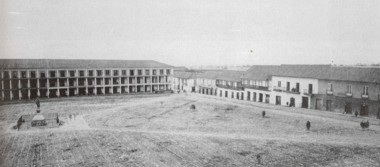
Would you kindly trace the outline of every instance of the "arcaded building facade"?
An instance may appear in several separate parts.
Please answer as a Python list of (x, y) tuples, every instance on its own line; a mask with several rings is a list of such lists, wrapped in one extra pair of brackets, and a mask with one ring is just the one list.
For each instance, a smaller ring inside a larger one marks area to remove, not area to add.
[(169, 91), (171, 90), (171, 77), (173, 74), (173, 67), (156, 61), (148, 60), (69, 60), (47, 59), (0, 59), (0, 93), (2, 101), (33, 99), (37, 97), (44, 98), (92, 95), (120, 94), (135, 93), (151, 93)]

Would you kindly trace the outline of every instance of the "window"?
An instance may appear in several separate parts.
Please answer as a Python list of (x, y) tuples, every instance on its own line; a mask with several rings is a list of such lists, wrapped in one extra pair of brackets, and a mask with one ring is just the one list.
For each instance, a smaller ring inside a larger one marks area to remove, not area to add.
[(153, 75), (157, 75), (157, 70), (153, 70)]
[(278, 81), (278, 87), (281, 87), (281, 81)]
[(130, 76), (134, 76), (134, 70), (130, 70)]
[(45, 78), (46, 76), (45, 72), (40, 72), (40, 76), (41, 78)]
[(65, 77), (65, 71), (60, 71), (60, 77)]
[(170, 75), (170, 69), (167, 69), (166, 72), (167, 75)]
[(75, 77), (75, 71), (70, 71), (70, 77)]
[(105, 70), (105, 74), (106, 76), (110, 76), (110, 70)]
[(17, 75), (17, 71), (12, 71), (12, 78), (17, 78), (18, 74)]
[(364, 86), (363, 89), (363, 95), (368, 95), (368, 86)]
[(118, 75), (118, 70), (113, 70), (113, 74), (114, 76), (118, 76), (119, 74)]
[(93, 70), (89, 70), (88, 73), (89, 76), (93, 76)]
[(146, 69), (148, 70), (145, 70), (145, 75), (150, 75), (150, 70)]
[(348, 93), (352, 93), (352, 85), (350, 83), (348, 86), (347, 84), (347, 88), (346, 92)]
[(138, 75), (142, 75), (142, 70), (138, 70)]
[(299, 91), (300, 89), (300, 85), (297, 81), (296, 86), (296, 92), (301, 92)]
[(30, 74), (31, 79), (32, 78), (36, 78), (36, 72), (35, 71), (31, 71)]
[(27, 78), (27, 72), (26, 71), (22, 71), (21, 74), (22, 79), (23, 78)]
[(97, 76), (102, 76), (102, 70), (97, 70)]
[(80, 72), (79, 70), (79, 75), (83, 77), (84, 75), (84, 71), (82, 69)]
[(126, 72), (126, 70), (122, 70), (122, 75), (125, 75), (123, 76), (127, 75)]
[(287, 82), (287, 85), (286, 90), (289, 91), (290, 91), (290, 82)]
[(55, 77), (56, 76), (56, 72), (54, 71), (50, 71), (50, 77)]

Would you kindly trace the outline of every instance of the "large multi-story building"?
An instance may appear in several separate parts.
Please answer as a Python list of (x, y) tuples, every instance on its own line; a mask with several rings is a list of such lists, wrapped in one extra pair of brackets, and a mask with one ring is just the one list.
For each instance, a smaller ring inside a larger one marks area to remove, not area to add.
[(220, 73), (216, 78), (216, 83), (217, 91), (216, 89), (217, 96), (228, 98), (236, 99), (240, 99), (240, 100), (244, 98), (244, 88), (242, 87), (242, 83), (241, 79), (244, 73), (243, 71), (242, 71), (225, 70), (220, 72)]
[(195, 72), (181, 71), (175, 71), (175, 73), (172, 78), (172, 87), (175, 92), (195, 92), (196, 88), (196, 74)]
[(171, 90), (171, 85), (170, 81), (173, 73), (173, 67), (156, 61), (148, 60), (70, 60), (48, 59), (0, 59), (0, 90), (1, 100), (5, 101), (26, 99), (60, 97), (66, 96), (97, 95), (113, 94), (132, 93), (153, 92)]
[(205, 71), (197, 75), (197, 82), (198, 92), (202, 94), (211, 95), (217, 95), (216, 79), (222, 71), (212, 70), (208, 70), (210, 71)]
[(253, 66), (245, 72), (242, 78), (242, 86), (244, 87), (244, 91), (246, 95), (245, 99), (249, 101), (260, 102), (270, 103), (271, 86), (271, 75), (278, 71), (277, 70), (278, 66), (266, 66), (262, 65), (264, 66)]

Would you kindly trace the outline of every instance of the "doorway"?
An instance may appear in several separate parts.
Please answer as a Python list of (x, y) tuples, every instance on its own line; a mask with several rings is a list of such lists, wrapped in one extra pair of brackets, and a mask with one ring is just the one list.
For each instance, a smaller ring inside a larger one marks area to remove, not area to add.
[(350, 114), (352, 113), (352, 104), (350, 103), (346, 103), (345, 106), (345, 113)]
[(369, 106), (367, 104), (363, 103), (361, 106), (360, 111), (360, 116), (368, 116)]
[(281, 105), (281, 96), (276, 96), (276, 105)]
[(326, 110), (328, 111), (332, 111), (332, 100), (326, 100)]
[(295, 107), (295, 98), (291, 97), (293, 98), (290, 98), (290, 102), (289, 107)]
[(259, 93), (259, 102), (263, 102), (263, 94), (261, 93)]
[(309, 98), (307, 97), (302, 97), (302, 108), (309, 108), (308, 103), (309, 105)]
[(320, 110), (322, 109), (323, 104), (321, 99), (316, 99), (316, 104), (315, 109)]

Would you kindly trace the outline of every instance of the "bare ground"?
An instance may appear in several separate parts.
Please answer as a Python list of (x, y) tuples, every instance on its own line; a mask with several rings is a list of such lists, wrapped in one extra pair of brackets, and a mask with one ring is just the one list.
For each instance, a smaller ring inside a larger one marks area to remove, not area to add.
[[(336, 113), (283, 107), (245, 101), (229, 100), (216, 97), (191, 94), (190, 95), (138, 96), (128, 96), (81, 98), (67, 100), (42, 102), (42, 112), (58, 112), (64, 121), (64, 125), (55, 129), (39, 129), (24, 131), (16, 131), (11, 128), (21, 115), (34, 112), (35, 108), (34, 103), (4, 105), (0, 107), (0, 166), (178, 166), (380, 166), (380, 129), (378, 120), (370, 119), (371, 125), (369, 129), (363, 130), (359, 127), (359, 122), (364, 119)], [(305, 127), (306, 121), (311, 121), (311, 130), (307, 131)], [(261, 110), (266, 110), (266, 117), (262, 119)], [(192, 104), (196, 104), (196, 110), (190, 109)], [(70, 119), (67, 115), (76, 115)]]

